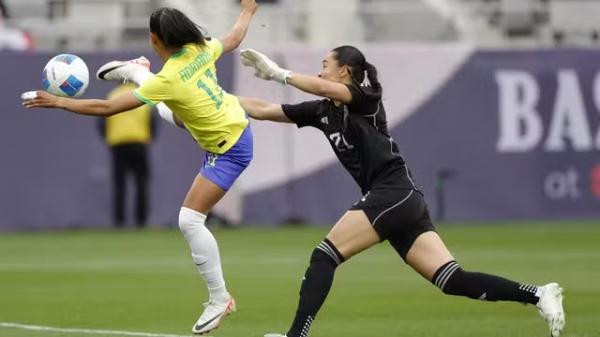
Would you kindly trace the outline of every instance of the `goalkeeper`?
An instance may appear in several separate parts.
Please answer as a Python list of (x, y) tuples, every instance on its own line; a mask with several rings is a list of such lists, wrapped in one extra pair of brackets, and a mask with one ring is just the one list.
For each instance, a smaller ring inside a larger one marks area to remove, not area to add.
[(562, 290), (556, 282), (539, 287), (515, 282), (496, 276), (463, 270), (447, 248), (432, 224), (424, 199), (394, 141), (389, 134), (386, 121), (386, 114), (382, 101), (382, 87), (378, 79), (376, 68), (368, 62), (359, 50), (351, 46), (341, 46), (330, 52), (322, 62), (322, 68), (318, 77), (300, 74), (281, 68), (263, 54), (253, 50), (244, 50), (241, 54), (244, 65), (253, 67), (258, 77), (293, 86), (300, 90), (325, 98), (293, 105), (275, 104), (252, 98), (240, 99), (245, 110), (253, 119), (292, 123), (300, 127), (310, 126), (319, 129), (324, 133), (337, 157), (361, 188), (363, 195), (338, 221), (320, 244), (314, 249), (300, 289), (300, 298), (295, 317), (286, 335), (269, 334), (268, 337), (306, 337), (311, 326), (332, 285), (336, 268), (353, 256), (386, 239), (408, 265), (446, 294), (463, 296), (486, 301), (512, 301), (536, 305), (548, 323), (552, 337), (558, 337), (564, 325), (564, 314), (562, 306)]

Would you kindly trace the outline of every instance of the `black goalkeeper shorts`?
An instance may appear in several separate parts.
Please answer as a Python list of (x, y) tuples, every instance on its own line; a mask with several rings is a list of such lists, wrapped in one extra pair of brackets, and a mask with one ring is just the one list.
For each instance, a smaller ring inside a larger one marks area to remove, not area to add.
[(405, 261), (409, 250), (418, 236), (426, 232), (435, 230), (422, 194), (418, 190), (399, 189), (382, 188), (371, 190), (359, 201), (350, 208), (352, 210), (362, 210), (367, 216), (382, 241), (387, 240)]

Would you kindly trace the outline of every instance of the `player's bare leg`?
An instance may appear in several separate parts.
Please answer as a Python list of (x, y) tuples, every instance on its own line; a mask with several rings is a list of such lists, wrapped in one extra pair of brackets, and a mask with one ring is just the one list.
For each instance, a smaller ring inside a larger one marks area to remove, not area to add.
[(454, 259), (437, 233), (432, 231), (421, 234), (415, 241), (407, 254), (406, 261), (413, 269), (440, 288), (445, 294), (464, 296), (475, 299), (490, 301), (512, 301), (533, 304), (537, 306), (540, 312), (549, 325), (550, 332), (552, 337), (558, 337), (563, 329), (565, 320), (562, 305), (562, 289), (555, 283), (537, 287), (521, 283), (517, 283), (503, 278), (491, 275), (464, 271)]
[(428, 280), (432, 280), (435, 273), (440, 267), (449, 262), (454, 260), (454, 258), (436, 232), (430, 231), (431, 232), (426, 232), (417, 237), (407, 254), (406, 261), (412, 268)]
[(336, 247), (346, 260), (372, 246), (382, 241), (379, 236), (372, 226), (364, 212), (359, 210), (353, 210), (345, 213), (342, 217), (334, 226), (326, 236)]

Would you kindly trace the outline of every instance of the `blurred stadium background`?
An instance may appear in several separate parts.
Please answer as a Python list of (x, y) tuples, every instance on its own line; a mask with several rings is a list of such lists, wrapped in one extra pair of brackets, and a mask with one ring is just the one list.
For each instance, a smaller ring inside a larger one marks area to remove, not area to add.
[[(568, 337), (599, 336), (600, 268), (600, 7), (597, 0), (260, 0), (260, 9), (242, 46), (263, 50), (287, 68), (317, 74), (324, 53), (341, 44), (356, 44), (380, 71), (390, 129), (424, 192), (443, 235), (464, 265), (534, 283), (558, 280), (567, 290)], [(184, 133), (162, 123), (151, 151), (151, 229), (143, 232), (105, 231), (111, 227), (110, 160), (93, 118), (85, 118), (59, 111), (23, 110), (18, 99), (21, 92), (39, 88), (42, 68), (53, 55), (68, 52), (82, 56), (92, 73), (105, 61), (148, 55), (156, 72), (161, 66), (148, 44), (148, 16), (157, 6), (179, 7), (216, 38), (227, 32), (239, 13), (235, 0), (4, 0), (4, 17), (0, 19), (0, 154), (0, 336), (64, 336), (68, 332), (32, 332), (1, 325), (7, 321), (52, 326), (185, 334), (205, 295), (175, 227), (179, 206), (203, 159), (194, 142)], [(212, 223), (222, 249), (226, 277), (239, 298), (242, 310), (215, 336), (260, 336), (266, 331), (285, 330), (295, 305), (297, 288), (310, 250), (342, 213), (359, 198), (359, 191), (317, 131), (254, 121), (255, 160), (216, 210)], [(546, 334), (545, 326), (530, 308), (488, 305), (444, 297), (406, 269), (387, 246), (359, 257), (339, 272), (337, 287), (313, 331), (312, 336), (357, 336), (372, 335), (415, 336), (534, 336)], [(239, 65), (237, 54), (220, 59), (218, 78), (227, 91), (243, 96), (254, 96), (279, 102), (296, 102), (311, 98), (293, 89), (259, 81)], [(85, 98), (104, 97), (114, 86), (92, 79)], [(311, 227), (287, 228), (288, 223), (303, 223)], [(235, 230), (216, 228), (219, 223), (234, 226)]]

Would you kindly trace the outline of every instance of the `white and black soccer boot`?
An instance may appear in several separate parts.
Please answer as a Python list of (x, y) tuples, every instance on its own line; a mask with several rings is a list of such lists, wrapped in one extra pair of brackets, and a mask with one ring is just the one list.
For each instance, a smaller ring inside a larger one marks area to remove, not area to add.
[(549, 327), (551, 337), (559, 337), (565, 325), (565, 316), (562, 303), (563, 299), (563, 295), (562, 294), (563, 290), (558, 283), (550, 283), (543, 286), (538, 286), (538, 292), (539, 300), (536, 306), (539, 310), (540, 314), (546, 321)]
[(231, 295), (228, 300), (224, 302), (219, 302), (212, 300), (205, 304), (205, 309), (193, 327), (191, 332), (202, 335), (206, 334), (218, 328), (223, 318), (231, 313), (236, 311), (236, 303), (234, 298)]
[(133, 81), (134, 74), (143, 67), (144, 72), (150, 70), (150, 61), (146, 57), (142, 56), (135, 59), (124, 61), (112, 61), (105, 64), (98, 69), (96, 76), (98, 79), (108, 81), (131, 82)]

